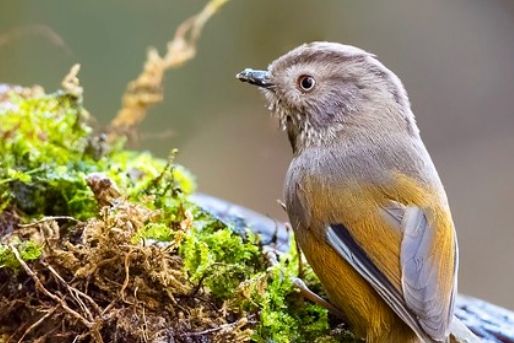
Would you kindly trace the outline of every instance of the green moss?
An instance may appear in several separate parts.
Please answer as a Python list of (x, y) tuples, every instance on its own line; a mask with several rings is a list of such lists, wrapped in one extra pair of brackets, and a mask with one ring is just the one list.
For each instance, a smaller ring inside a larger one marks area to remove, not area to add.
[[(27, 261), (33, 261), (39, 259), (42, 253), (42, 247), (37, 243), (31, 240), (20, 242), (17, 238), (11, 243), (17, 249), (22, 260)], [(0, 245), (0, 268), (10, 268), (15, 270), (19, 268), (20, 264), (12, 251), (8, 246), (4, 245)]]
[(261, 313), (261, 320), (255, 332), (254, 339), (258, 342), (268, 342), (271, 338), (272, 342), (280, 343), (297, 342), (301, 343), (313, 342), (317, 339), (329, 333), (328, 311), (320, 306), (305, 302), (292, 282), (292, 278), (297, 276), (297, 254), (293, 249), (289, 254), (282, 257), (278, 265), (271, 268), (267, 276), (267, 286), (262, 294), (254, 294), (254, 302), (259, 305)]
[(31, 261), (39, 259), (41, 255), (42, 251), (42, 247), (37, 243), (33, 241), (29, 240), (29, 241), (22, 242), (18, 248), (18, 249), (20, 253), (20, 257), (25, 261)]
[(168, 242), (172, 240), (173, 234), (172, 230), (165, 224), (161, 223), (149, 223), (142, 228), (144, 229), (139, 230), (136, 234), (132, 239), (132, 243), (136, 244), (142, 240), (151, 239), (158, 241)]
[(4, 207), (11, 202), (28, 215), (55, 214), (70, 214), (82, 219), (94, 215), (96, 209), (94, 201), (91, 197), (84, 180), (84, 175), (94, 169), (84, 152), (91, 129), (82, 123), (84, 112), (74, 98), (64, 93), (59, 93), (24, 99), (12, 94), (8, 106), (0, 107), (0, 185), (0, 198)]
[(180, 248), (180, 253), (183, 257), (185, 267), (189, 274), (192, 281), (198, 283), (198, 286), (205, 286), (216, 297), (220, 299), (228, 299), (240, 283), (251, 277), (264, 268), (264, 263), (257, 236), (250, 231), (243, 237), (209, 216), (197, 211), (197, 217), (192, 228), (186, 234)]
[(12, 204), (29, 216), (54, 215), (69, 215), (82, 220), (96, 216), (98, 209), (95, 200), (85, 181), (86, 175), (95, 172), (102, 172), (115, 181), (123, 193), (136, 200), (149, 193), (149, 188), (156, 178), (166, 169), (164, 180), (157, 185), (172, 185), (173, 191), (188, 194), (194, 191), (195, 183), (189, 173), (182, 166), (170, 165), (164, 160), (156, 158), (148, 153), (124, 150), (121, 143), (113, 146), (109, 151), (100, 156), (92, 146), (95, 137), (91, 135), (92, 130), (84, 120), (86, 111), (81, 107), (79, 100), (65, 93), (58, 92), (51, 95), (38, 96), (26, 99), (13, 94), (9, 100), (9, 106), (0, 106), (0, 175), (0, 209)]

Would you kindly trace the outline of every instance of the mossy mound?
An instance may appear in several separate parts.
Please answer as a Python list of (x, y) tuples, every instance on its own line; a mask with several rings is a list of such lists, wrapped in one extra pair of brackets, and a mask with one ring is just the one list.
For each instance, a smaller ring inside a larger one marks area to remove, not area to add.
[[(188, 171), (173, 162), (174, 152), (167, 162), (148, 153), (125, 150), (121, 138), (108, 144), (104, 136), (93, 133), (79, 94), (69, 90), (46, 95), (41, 88), (0, 87), (0, 341), (37, 342), (347, 342), (355, 340), (345, 331), (331, 327), (327, 310), (303, 300), (290, 280), (297, 274), (297, 256), (294, 251), (281, 257), (277, 265), (270, 265), (259, 239), (250, 229), (241, 232), (218, 220), (189, 201), (187, 196), (195, 190), (193, 178)], [(306, 282), (319, 291), (319, 284), (312, 272), (307, 270)]]

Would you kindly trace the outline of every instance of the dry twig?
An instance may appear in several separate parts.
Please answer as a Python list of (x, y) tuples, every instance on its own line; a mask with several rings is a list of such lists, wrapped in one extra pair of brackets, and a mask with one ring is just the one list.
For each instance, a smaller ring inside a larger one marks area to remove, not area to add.
[(80, 82), (78, 78), (78, 74), (80, 70), (80, 64), (74, 64), (68, 73), (64, 78), (61, 83), (64, 91), (78, 99), (82, 99), (83, 91), (83, 87), (80, 86)]
[(160, 56), (158, 52), (155, 48), (151, 48), (148, 52), (146, 61), (142, 72), (135, 80), (129, 83), (122, 100), (122, 107), (110, 125), (110, 138), (111, 140), (119, 136), (128, 136), (133, 135), (135, 127), (145, 119), (148, 109), (152, 106), (162, 101), (163, 97), (162, 83), (166, 70), (178, 68), (196, 56), (196, 44), (205, 25), (209, 18), (230, 0), (210, 0), (202, 10), (197, 14), (187, 19), (178, 27), (172, 40), (167, 43), (167, 50), (164, 56)]
[(211, 334), (217, 332), (221, 331), (230, 330), (235, 327), (240, 327), (244, 326), (248, 324), (255, 324), (254, 318), (257, 316), (253, 314), (246, 317), (241, 318), (234, 322), (220, 325), (216, 327), (200, 331), (183, 333), (182, 336), (186, 337), (203, 336)]

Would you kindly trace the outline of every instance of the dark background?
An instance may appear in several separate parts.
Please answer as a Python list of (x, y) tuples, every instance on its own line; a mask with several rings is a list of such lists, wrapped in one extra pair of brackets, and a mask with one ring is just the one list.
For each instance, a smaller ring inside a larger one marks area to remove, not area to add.
[[(190, 168), (198, 177), (200, 190), (237, 202), (276, 217), (286, 218), (274, 200), (281, 197), (282, 180), (290, 158), (288, 142), (265, 110), (263, 100), (256, 90), (236, 82), (234, 75), (246, 66), (264, 67), (276, 57), (303, 42), (315, 40), (331, 40), (355, 45), (373, 52), (403, 80), (409, 92), (422, 134), (447, 189), (459, 235), (461, 252), (460, 291), (514, 308), (514, 120), (514, 2), (510, 0), (357, 1), (327, 0), (233, 0), (209, 22), (199, 44), (199, 56), (183, 68), (166, 75), (165, 102), (154, 109), (142, 126), (143, 138), (138, 147), (165, 157), (172, 147), (180, 148), (179, 162)], [(82, 63), (81, 81), (86, 91), (86, 105), (101, 125), (107, 124), (117, 111), (125, 84), (139, 73), (149, 45), (162, 49), (180, 21), (201, 8), (205, 2), (198, 0), (102, 0), (77, 2), (52, 0), (4, 1), (0, 5), (0, 82), (28, 85), (38, 82), (48, 90), (55, 90), (73, 63)], [(43, 33), (49, 28), (58, 34), (53, 40)], [(157, 137), (173, 130), (171, 137)]]

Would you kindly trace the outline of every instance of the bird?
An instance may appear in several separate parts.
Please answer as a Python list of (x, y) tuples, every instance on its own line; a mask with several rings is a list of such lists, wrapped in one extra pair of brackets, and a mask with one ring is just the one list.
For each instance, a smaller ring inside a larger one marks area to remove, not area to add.
[(239, 80), (259, 87), (264, 94), (270, 111), (277, 117), (281, 127), (287, 134), (292, 150), (292, 159), (285, 178), (284, 189), (285, 206), (297, 243), (325, 289), (330, 302), (341, 311), (355, 333), (370, 343), (427, 342), (481, 342), (454, 315), (459, 259), (457, 236), (445, 190), (432, 160), (421, 138), (406, 90), (398, 76), (380, 62), (376, 55), (353, 46), (330, 42), (311, 42), (299, 46), (273, 61), (265, 70), (246, 68), (236, 76)]

